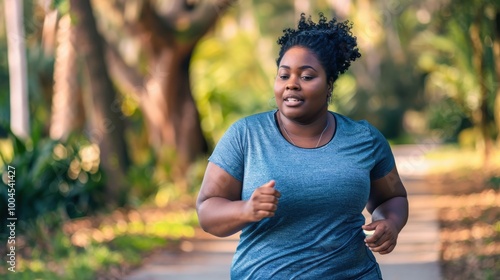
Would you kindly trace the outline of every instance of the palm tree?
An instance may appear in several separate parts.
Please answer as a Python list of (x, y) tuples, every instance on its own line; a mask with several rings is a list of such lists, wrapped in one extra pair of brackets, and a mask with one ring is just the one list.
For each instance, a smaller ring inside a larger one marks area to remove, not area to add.
[(10, 120), (12, 132), (19, 137), (26, 139), (30, 135), (29, 124), (28, 96), (27, 79), (27, 72), (26, 51), (24, 39), (23, 10), (23, 2), (15, 0), (4, 0), (5, 10), (5, 16), (7, 33), (8, 49), (9, 74), (10, 84)]

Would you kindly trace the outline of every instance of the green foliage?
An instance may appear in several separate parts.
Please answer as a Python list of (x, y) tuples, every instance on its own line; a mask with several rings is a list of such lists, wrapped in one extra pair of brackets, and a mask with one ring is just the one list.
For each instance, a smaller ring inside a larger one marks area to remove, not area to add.
[[(24, 142), (9, 132), (10, 145), (5, 145), (0, 153), (3, 163), (1, 168), (4, 175), (0, 184), (0, 202), (6, 206), (9, 198), (8, 187), (9, 182), (15, 190), (15, 215), (20, 222), (21, 227), (30, 223), (37, 217), (52, 212), (56, 212), (62, 215), (61, 219), (80, 217), (101, 208), (105, 205), (102, 180), (103, 175), (98, 166), (98, 155), (92, 154), (97, 150), (89, 143), (82, 139), (72, 139), (66, 144), (48, 139), (42, 139), (32, 143), (28, 141)], [(7, 218), (7, 211), (0, 212), (0, 218), (4, 220)], [(13, 171), (11, 179), (7, 175), (9, 170)], [(11, 151), (5, 148), (11, 146)], [(0, 232), (4, 232), (3, 227)]]
[(489, 186), (496, 191), (499, 191), (500, 189), (500, 176), (493, 176), (488, 179), (487, 184)]
[(193, 90), (201, 116), (202, 128), (208, 137), (209, 143), (214, 144), (231, 123), (243, 116), (271, 109), (274, 105), (272, 83), (273, 75), (270, 69), (274, 69), (273, 59), (265, 57), (259, 49), (268, 46), (266, 39), (259, 38), (257, 33), (237, 33), (207, 38), (200, 43), (192, 61), (192, 70)]
[(456, 142), (458, 139), (459, 133), (464, 129), (472, 126), (468, 117), (461, 108), (457, 106), (456, 102), (450, 98), (446, 98), (439, 102), (429, 104), (428, 108), (427, 108), (429, 116), (428, 127), (436, 133), (437, 138), (447, 142)]
[[(7, 49), (6, 42), (0, 40), (0, 57), (3, 57), (0, 60), (0, 120), (5, 120), (9, 119), (10, 112), (10, 108), (9, 104), (10, 100), (9, 95), (9, 81), (7, 60), (6, 55), (4, 60), (4, 54), (7, 54)], [(1, 131), (1, 126), (0, 129)]]
[(57, 9), (61, 14), (65, 14), (69, 12), (70, 8), (70, 1), (68, 0), (53, 0), (52, 4), (53, 6), (53, 8)]
[[(4, 266), (0, 266), (0, 279), (11, 279), (109, 279), (109, 271), (115, 271), (124, 272), (128, 268), (139, 265), (142, 261), (143, 257), (155, 249), (167, 246), (180, 240), (194, 235), (193, 224), (197, 223), (195, 210), (177, 212), (146, 209), (146, 214), (142, 216), (137, 216), (139, 212), (128, 213), (123, 211), (118, 211), (109, 216), (104, 216), (102, 220), (95, 218), (84, 218), (78, 221), (72, 226), (70, 221), (65, 230), (60, 226), (49, 226), (51, 220), (57, 217), (56, 212), (37, 217), (29, 227), (28, 235), (23, 235), (22, 240), (28, 240), (27, 244), (20, 243), (17, 249), (16, 268), (16, 273), (8, 272)], [(18, 235), (18, 240), (22, 239)]]
[[(494, 14), (500, 7), (495, 1), (469, 1), (458, 4), (445, 5), (434, 13), (431, 22), (427, 28), (418, 33), (412, 43), (412, 49), (419, 57), (417, 65), (420, 70), (426, 74), (425, 89), (430, 105), (427, 109), (431, 129), (438, 129), (442, 131), (450, 122), (447, 115), (451, 115), (451, 128), (446, 129), (454, 133), (446, 133), (444, 140), (456, 139), (461, 130), (477, 123), (473, 116), (477, 114), (481, 105), (481, 86), (485, 86), (487, 93), (487, 100), (488, 112), (485, 117), (493, 124), (494, 101), (496, 88), (493, 51), (491, 43), (494, 23)], [(480, 40), (484, 51), (483, 61), (484, 65), (483, 73), (478, 73), (473, 61), (474, 56), (471, 35), (471, 29), (474, 24), (478, 24)], [(495, 134), (493, 125), (491, 135)]]
[(150, 251), (156, 248), (165, 246), (167, 242), (164, 238), (156, 236), (132, 235), (122, 235), (113, 239), (110, 243), (110, 245), (118, 250), (123, 250), (128, 251), (128, 250), (141, 252), (142, 253)]
[[(50, 232), (51, 236), (41, 247), (33, 246), (31, 251), (29, 259), (24, 256), (18, 255), (17, 259), (16, 272), (0, 271), (0, 275), (6, 279), (95, 279), (98, 271), (107, 269), (113, 266), (118, 267), (126, 261), (126, 255), (119, 251), (113, 250), (108, 247), (98, 243), (91, 244), (84, 249), (73, 246), (68, 236), (59, 229)], [(137, 253), (133, 251), (129, 254)], [(133, 255), (136, 259), (139, 257)]]

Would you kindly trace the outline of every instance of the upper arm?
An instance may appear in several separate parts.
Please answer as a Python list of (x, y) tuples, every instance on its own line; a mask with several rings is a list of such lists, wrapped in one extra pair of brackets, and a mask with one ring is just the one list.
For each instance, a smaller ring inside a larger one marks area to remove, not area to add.
[(406, 190), (402, 182), (397, 170), (396, 166), (395, 165), (391, 171), (388, 174), (381, 178), (375, 180), (371, 182), (370, 194), (367, 206), (367, 210), (371, 213), (381, 204), (390, 199), (396, 197), (406, 197), (407, 195)]
[(201, 188), (198, 195), (197, 202), (197, 208), (203, 202), (208, 199), (214, 197), (224, 198), (231, 201), (241, 200), (242, 183), (227, 172), (215, 164), (211, 162), (209, 162), (206, 169)]

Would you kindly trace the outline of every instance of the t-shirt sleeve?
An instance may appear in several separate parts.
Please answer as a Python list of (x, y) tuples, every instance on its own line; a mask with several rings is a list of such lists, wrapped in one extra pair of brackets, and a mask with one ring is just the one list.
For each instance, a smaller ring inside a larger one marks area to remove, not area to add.
[(213, 152), (208, 160), (223, 169), (236, 179), (243, 182), (244, 166), (244, 152), (245, 126), (244, 120), (240, 120), (229, 127), (217, 144)]
[(388, 174), (395, 166), (395, 162), (393, 154), (389, 144), (386, 138), (382, 134), (379, 130), (370, 124), (368, 124), (372, 136), (372, 140), (373, 154), (375, 160), (375, 164), (370, 172), (370, 180), (376, 180), (381, 178)]

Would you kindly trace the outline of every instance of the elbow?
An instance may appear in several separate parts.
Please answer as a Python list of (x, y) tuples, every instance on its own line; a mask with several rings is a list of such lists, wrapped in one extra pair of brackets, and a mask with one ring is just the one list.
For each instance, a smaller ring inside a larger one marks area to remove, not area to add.
[(408, 200), (406, 192), (403, 194), (397, 195), (384, 200), (369, 200), (366, 206), (367, 211), (371, 214), (380, 206), (386, 204), (387, 202), (396, 200), (401, 201), (406, 201), (407, 206), (408, 208)]
[(203, 231), (212, 235), (216, 237), (222, 238), (227, 237), (233, 234), (233, 233), (223, 231), (220, 227), (216, 226), (215, 226), (211, 223), (205, 221), (201, 218), (199, 216), (199, 223), (200, 227)]
[(205, 232), (210, 234), (216, 237), (222, 238), (227, 237), (233, 234), (223, 232), (216, 229), (216, 228), (204, 226), (201, 225), (201, 227)]
[(197, 209), (198, 223), (201, 229), (205, 232), (217, 237), (226, 237), (231, 235), (234, 233), (230, 232), (224, 231), (224, 226), (217, 222), (212, 220), (210, 216), (211, 214), (208, 210), (203, 208), (201, 204), (197, 204), (196, 211)]

